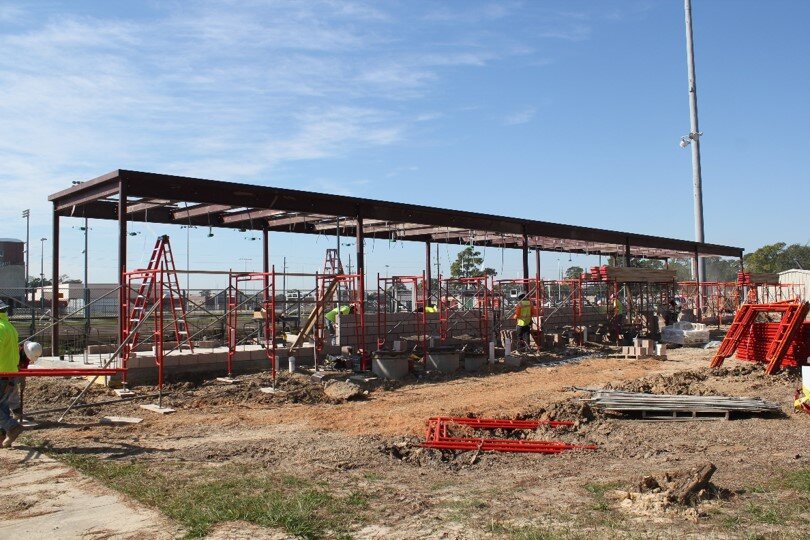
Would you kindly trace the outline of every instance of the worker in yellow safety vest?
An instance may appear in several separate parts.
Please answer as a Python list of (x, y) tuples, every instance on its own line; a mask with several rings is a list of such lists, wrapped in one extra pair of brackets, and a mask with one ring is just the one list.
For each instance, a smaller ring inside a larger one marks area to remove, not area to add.
[(428, 313), (436, 313), (439, 311), (438, 310), (435, 306), (431, 305), (427, 305), (424, 309), (425, 312)]
[(335, 329), (335, 325), (338, 313), (339, 315), (344, 316), (354, 312), (355, 308), (354, 304), (350, 304), (341, 306), (339, 305), (334, 308), (325, 314), (324, 316), (327, 322), (327, 327), (330, 332), (334, 333)]
[[(16, 330), (9, 320), (7, 313), (9, 306), (0, 299), (0, 373), (15, 373), (19, 371), (19, 348), (18, 343), (19, 337)], [(8, 401), (14, 392), (16, 377), (0, 377), (0, 428), (3, 432), (1, 446), (9, 448), (23, 430), (23, 426), (12, 417)]]
[(526, 297), (525, 292), (519, 296), (519, 301), (515, 309), (516, 329), (516, 345), (515, 349), (518, 350), (529, 345), (529, 339), (532, 322), (532, 304)]

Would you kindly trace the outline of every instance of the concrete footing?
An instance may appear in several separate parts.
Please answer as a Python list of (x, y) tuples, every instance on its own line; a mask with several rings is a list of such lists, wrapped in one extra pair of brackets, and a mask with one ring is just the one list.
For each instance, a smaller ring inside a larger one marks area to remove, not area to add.
[(402, 380), (409, 374), (409, 362), (408, 355), (401, 356), (394, 356), (376, 357), (372, 359), (372, 370), (374, 374), (385, 379), (396, 380)]
[(429, 351), (428, 353), (426, 369), (431, 370), (436, 370), (445, 373), (452, 373), (458, 370), (460, 365), (461, 356), (461, 352), (441, 352)]

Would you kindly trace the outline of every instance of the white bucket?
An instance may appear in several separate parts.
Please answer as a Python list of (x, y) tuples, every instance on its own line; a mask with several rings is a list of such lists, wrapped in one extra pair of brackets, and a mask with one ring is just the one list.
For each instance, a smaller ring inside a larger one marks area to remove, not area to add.
[(290, 373), (294, 373), (296, 370), (296, 359), (293, 355), (288, 358), (288, 369)]

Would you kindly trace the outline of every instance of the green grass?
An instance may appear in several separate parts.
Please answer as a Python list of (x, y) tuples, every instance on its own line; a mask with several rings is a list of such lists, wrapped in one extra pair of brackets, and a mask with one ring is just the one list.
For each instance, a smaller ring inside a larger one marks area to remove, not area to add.
[(189, 478), (157, 470), (144, 464), (112, 462), (70, 454), (63, 454), (55, 456), (82, 472), (96, 478), (104, 484), (150, 506), (158, 508), (187, 529), (187, 538), (204, 537), (216, 523), (241, 520), (265, 527), (281, 528), (289, 533), (302, 538), (313, 539), (336, 535), (346, 536), (352, 524), (361, 520), (358, 516), (368, 505), (367, 496), (360, 492), (352, 492), (347, 495), (336, 495), (308, 481), (293, 477), (272, 477), (253, 473), (245, 467), (229, 466), (213, 469)]
[(786, 483), (790, 488), (807, 493), (810, 493), (810, 469), (800, 469), (802, 470), (791, 472), (786, 474)]
[(605, 493), (619, 488), (623, 485), (619, 482), (605, 482), (603, 483), (589, 483), (584, 485), (584, 489), (594, 496), (595, 503), (592, 509), (602, 512), (606, 512), (611, 510), (610, 504), (608, 502), (605, 498)]
[(752, 520), (758, 523), (769, 524), (780, 524), (783, 520), (781, 513), (775, 505), (761, 505), (751, 502), (750, 501), (745, 509)]
[(498, 521), (491, 521), (486, 528), (487, 532), (514, 540), (579, 540), (587, 537), (574, 533), (568, 530), (557, 530), (550, 527), (535, 525), (513, 525)]

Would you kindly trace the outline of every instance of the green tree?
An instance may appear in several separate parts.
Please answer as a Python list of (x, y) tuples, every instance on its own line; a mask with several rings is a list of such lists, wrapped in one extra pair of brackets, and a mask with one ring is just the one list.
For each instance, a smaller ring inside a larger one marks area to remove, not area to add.
[(810, 246), (797, 244), (788, 245), (782, 241), (777, 243), (766, 245), (751, 253), (744, 255), (744, 263), (747, 271), (758, 273), (780, 272), (794, 268), (806, 269), (810, 269)]
[(565, 275), (565, 279), (579, 279), (581, 275), (584, 271), (582, 267), (576, 266), (571, 266), (566, 270)]
[(718, 281), (723, 282), (736, 281), (737, 273), (739, 270), (739, 261), (731, 259), (722, 259), (719, 257), (705, 257), (706, 267), (706, 272), (705, 281)]
[(456, 260), (451, 265), (451, 277), (456, 278), (487, 276), (494, 276), (497, 272), (493, 269), (488, 267), (482, 269), (483, 259), (480, 252), (469, 246), (459, 253)]

